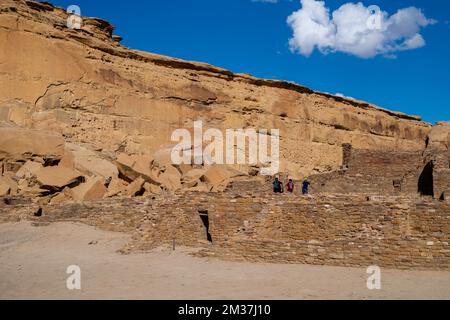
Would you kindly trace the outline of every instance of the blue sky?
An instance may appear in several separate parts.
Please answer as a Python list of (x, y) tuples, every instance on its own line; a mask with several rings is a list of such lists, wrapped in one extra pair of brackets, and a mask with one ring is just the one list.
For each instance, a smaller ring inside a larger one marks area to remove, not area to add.
[[(363, 58), (343, 49), (319, 51), (315, 49), (309, 57), (290, 50), (289, 39), (293, 37), (293, 29), (287, 22), (287, 18), (302, 7), (299, 0), (280, 0), (276, 3), (255, 2), (251, 0), (130, 0), (123, 2), (100, 0), (53, 0), (53, 4), (64, 7), (74, 4), (79, 5), (83, 16), (93, 16), (107, 19), (117, 27), (115, 33), (124, 37), (123, 45), (133, 48), (190, 60), (202, 61), (234, 71), (248, 73), (258, 77), (287, 80), (324, 92), (337, 93), (374, 103), (385, 108), (422, 116), (425, 121), (432, 122), (443, 120), (450, 121), (450, 38), (450, 0), (391, 0), (387, 1), (365, 0), (360, 1), (366, 6), (377, 5), (390, 15), (396, 14), (397, 10), (413, 6), (420, 9), (426, 18), (438, 21), (420, 28), (420, 34), (427, 44), (420, 48), (375, 56), (371, 58)], [(325, 6), (332, 12), (351, 0), (325, 0)]]

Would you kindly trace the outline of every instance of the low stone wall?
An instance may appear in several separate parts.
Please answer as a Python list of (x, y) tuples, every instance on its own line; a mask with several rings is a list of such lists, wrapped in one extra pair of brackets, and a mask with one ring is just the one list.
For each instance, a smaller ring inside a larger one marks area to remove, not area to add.
[(445, 203), (429, 200), (400, 197), (373, 197), (368, 201), (366, 196), (333, 196), (329, 195), (310, 198), (290, 198), (286, 196), (277, 199), (239, 198), (225, 207), (214, 204), (213, 208), (211, 233), (216, 245), (213, 250), (202, 252), (207, 256), (211, 251), (218, 256), (226, 256), (233, 259), (263, 261), (351, 266), (362, 266), (377, 265), (386, 267), (403, 268), (450, 269), (450, 205)]
[[(198, 256), (213, 256), (226, 259), (284, 263), (301, 263), (327, 265), (356, 266), (378, 265), (383, 267), (429, 269), (450, 269), (450, 204), (428, 198), (395, 196), (391, 197), (377, 196), (320, 194), (308, 197), (241, 192), (231, 189), (221, 194), (190, 193), (174, 195), (167, 194), (145, 199), (119, 199), (80, 204), (68, 204), (43, 207), (43, 217), (35, 217), (38, 206), (27, 204), (11, 205), (1, 204), (0, 209), (0, 222), (27, 220), (42, 223), (62, 221), (79, 221), (108, 230), (132, 233), (132, 239), (121, 251), (126, 252), (151, 249), (161, 245), (171, 245), (174, 239), (177, 245), (193, 246), (202, 248)], [(208, 241), (206, 225), (199, 215), (208, 213), (209, 231), (212, 243)]]

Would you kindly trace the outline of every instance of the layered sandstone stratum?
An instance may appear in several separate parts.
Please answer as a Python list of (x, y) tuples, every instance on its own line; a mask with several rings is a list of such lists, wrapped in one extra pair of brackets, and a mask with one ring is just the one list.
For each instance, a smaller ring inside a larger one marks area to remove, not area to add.
[(425, 164), (435, 156), (427, 151), (433, 146), (442, 151), (448, 151), (450, 127), (444, 124), (434, 127), (417, 117), (387, 110), (368, 103), (317, 92), (290, 82), (260, 79), (244, 74), (237, 74), (208, 64), (181, 60), (126, 48), (120, 45), (120, 37), (113, 35), (113, 25), (101, 19), (84, 17), (81, 30), (67, 29), (68, 13), (46, 2), (2, 0), (0, 4), (0, 157), (1, 164), (0, 196), (25, 195), (43, 203), (94, 200), (107, 197), (144, 195), (177, 190), (206, 192), (223, 190), (230, 181), (258, 175), (261, 166), (173, 166), (170, 158), (171, 136), (175, 129), (184, 128), (192, 130), (194, 121), (203, 121), (205, 128), (230, 129), (280, 129), (280, 172), (297, 179), (307, 175), (341, 172), (346, 165), (346, 146), (355, 151), (394, 152), (418, 155), (418, 161), (411, 170), (397, 175), (399, 179), (415, 178)]

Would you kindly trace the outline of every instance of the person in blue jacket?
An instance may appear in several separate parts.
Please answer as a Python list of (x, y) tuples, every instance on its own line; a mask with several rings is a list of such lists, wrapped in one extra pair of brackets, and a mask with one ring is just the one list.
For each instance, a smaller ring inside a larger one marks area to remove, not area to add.
[(309, 189), (310, 183), (308, 180), (308, 178), (305, 178), (302, 185), (302, 193), (303, 195), (307, 195), (309, 193)]

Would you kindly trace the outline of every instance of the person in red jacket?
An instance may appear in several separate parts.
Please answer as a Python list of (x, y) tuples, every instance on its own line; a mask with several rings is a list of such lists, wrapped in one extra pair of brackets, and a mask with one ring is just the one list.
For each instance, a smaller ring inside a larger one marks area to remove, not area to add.
[(293, 193), (294, 191), (294, 184), (292, 179), (289, 179), (289, 181), (286, 185), (288, 194), (289, 193)]

